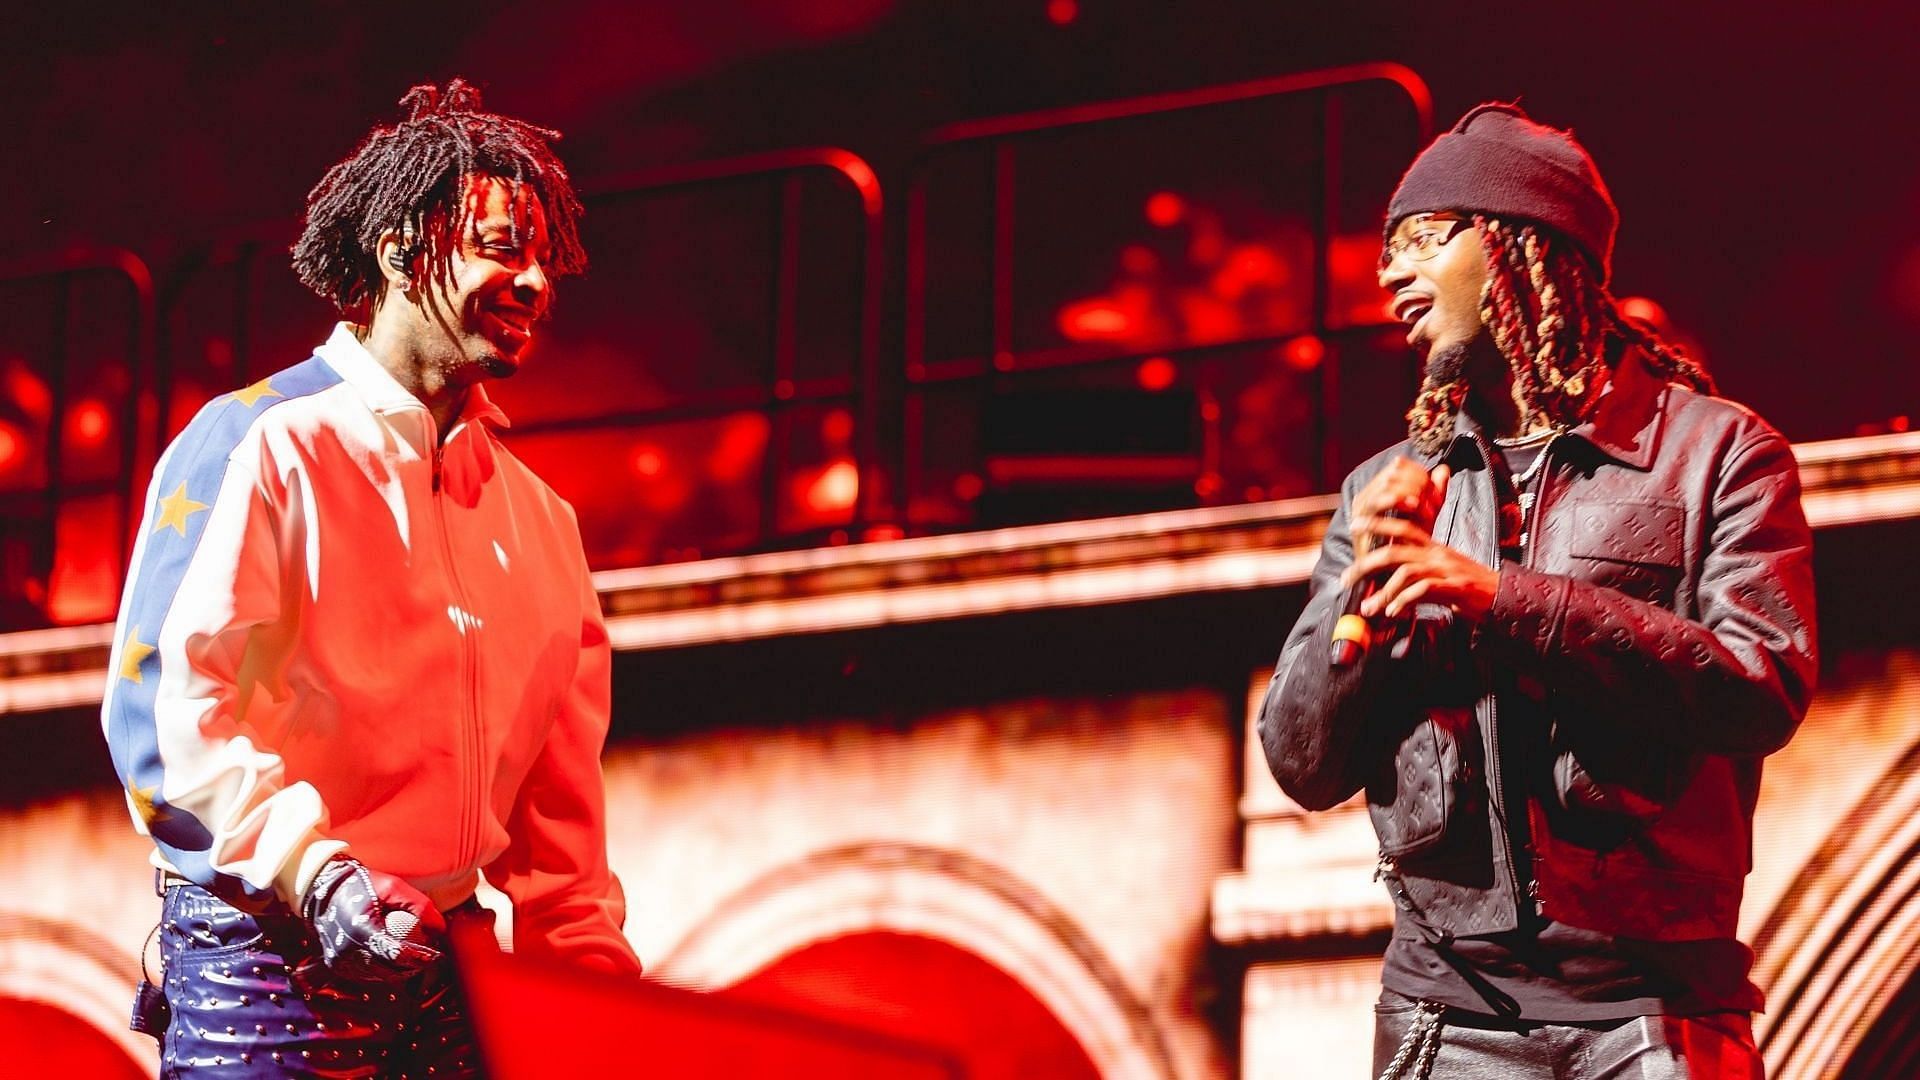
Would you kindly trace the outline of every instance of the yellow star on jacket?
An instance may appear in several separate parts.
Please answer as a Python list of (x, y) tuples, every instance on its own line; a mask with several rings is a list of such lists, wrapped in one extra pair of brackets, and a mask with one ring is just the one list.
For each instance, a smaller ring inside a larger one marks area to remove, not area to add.
[(233, 391), (232, 396), (248, 408), (254, 407), (262, 398), (283, 396), (271, 386), (270, 378), (261, 380), (244, 388)]
[(130, 778), (125, 789), (132, 808), (143, 824), (150, 827), (156, 822), (167, 817), (166, 809), (154, 806), (155, 787), (140, 788)]
[(185, 537), (187, 523), (192, 514), (208, 509), (208, 505), (191, 499), (186, 495), (186, 485), (184, 480), (174, 492), (159, 501), (157, 523), (152, 531), (156, 533), (169, 527), (173, 528), (180, 536)]
[(143, 661), (155, 651), (155, 647), (141, 642), (138, 638), (139, 630), (137, 625), (130, 629), (127, 639), (123, 647), (119, 673), (120, 677), (135, 683), (143, 683), (143, 678), (140, 668)]

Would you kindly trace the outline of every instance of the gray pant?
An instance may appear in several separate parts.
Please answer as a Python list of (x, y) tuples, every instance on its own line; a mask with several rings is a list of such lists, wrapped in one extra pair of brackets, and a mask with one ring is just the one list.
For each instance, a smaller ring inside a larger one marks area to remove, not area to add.
[[(1437, 1047), (1425, 1076), (1445, 1080), (1764, 1080), (1764, 1069), (1753, 1040), (1750, 1018), (1746, 1013), (1725, 1012), (1686, 1017), (1645, 1016), (1613, 1021), (1554, 1024), (1512, 1024), (1448, 1010), (1440, 1016)], [(1395, 1057), (1417, 1016), (1417, 1002), (1384, 989), (1377, 1008), (1372, 1075), (1379, 1077)], [(1406, 1054), (1405, 1078), (1414, 1080), (1419, 1054)]]

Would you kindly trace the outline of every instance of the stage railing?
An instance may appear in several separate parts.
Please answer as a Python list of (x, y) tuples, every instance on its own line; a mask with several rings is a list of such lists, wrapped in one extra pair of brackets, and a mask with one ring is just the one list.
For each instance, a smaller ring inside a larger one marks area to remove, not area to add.
[[(1403, 345), (1383, 341), (1384, 310), (1374, 273), (1380, 217), (1395, 178), (1432, 131), (1430, 93), (1417, 75), (1397, 64), (1370, 64), (950, 125), (929, 135), (906, 190), (904, 331), (905, 429), (899, 456), (910, 529), (962, 528), (1301, 495), (1328, 489), (1361, 452), (1392, 441), (1393, 432), (1349, 421), (1376, 412), (1379, 395), (1406, 400), (1413, 367)], [(1387, 384), (1363, 394), (1364, 409), (1342, 396), (1341, 374)], [(953, 431), (976, 439), (957, 447)]]

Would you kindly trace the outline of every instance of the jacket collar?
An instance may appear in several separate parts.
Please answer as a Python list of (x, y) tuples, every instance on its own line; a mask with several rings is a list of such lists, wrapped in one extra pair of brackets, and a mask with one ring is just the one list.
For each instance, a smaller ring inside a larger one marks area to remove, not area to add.
[[(1643, 471), (1650, 468), (1658, 452), (1671, 393), (1669, 384), (1648, 368), (1641, 352), (1636, 346), (1620, 356), (1589, 418), (1571, 429), (1567, 436), (1580, 439), (1618, 463)], [(1463, 411), (1456, 415), (1456, 432), (1452, 444), (1436, 460), (1451, 460), (1464, 450), (1478, 457), (1474, 436), (1481, 431), (1471, 417)]]
[[(416, 410), (425, 414), (425, 405), (414, 395), (403, 387), (384, 366), (365, 349), (347, 322), (339, 322), (326, 342), (315, 352), (354, 389), (374, 412), (387, 416), (399, 412)], [(476, 383), (468, 391), (464, 405), (453, 426), (456, 430), (467, 423), (483, 421), (505, 428), (511, 426), (507, 414), (491, 401), (483, 386)]]

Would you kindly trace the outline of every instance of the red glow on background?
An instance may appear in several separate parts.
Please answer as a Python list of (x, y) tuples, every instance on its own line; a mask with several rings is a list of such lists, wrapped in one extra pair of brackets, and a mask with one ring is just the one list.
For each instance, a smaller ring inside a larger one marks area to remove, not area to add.
[(1285, 262), (1276, 251), (1267, 245), (1255, 242), (1236, 246), (1227, 255), (1209, 283), (1211, 290), (1220, 297), (1231, 300), (1238, 300), (1253, 290), (1261, 288), (1276, 289), (1286, 285), (1290, 275)]
[(707, 461), (707, 470), (711, 479), (728, 484), (741, 483), (759, 469), (769, 433), (769, 421), (765, 416), (755, 413), (732, 414), (724, 420), (719, 436)]
[(1142, 361), (1136, 371), (1136, 380), (1143, 389), (1151, 391), (1165, 390), (1172, 385), (1177, 375), (1177, 369), (1173, 362), (1164, 356), (1155, 356)]
[(665, 458), (658, 448), (650, 446), (641, 446), (634, 451), (631, 462), (634, 472), (643, 477), (651, 478), (659, 475), (665, 469)]
[(829, 443), (844, 444), (852, 437), (854, 424), (851, 413), (843, 409), (837, 409), (826, 414), (822, 421), (821, 428), (822, 438)]
[(8, 363), (5, 378), (7, 394), (22, 413), (32, 418), (43, 419), (51, 415), (52, 407), (52, 396), (47, 384), (34, 373), (22, 359), (14, 358)]
[(1391, 297), (1379, 284), (1378, 263), (1382, 240), (1376, 233), (1335, 235), (1329, 241), (1327, 251), (1329, 321), (1335, 325), (1360, 326), (1392, 322)]
[(18, 464), (23, 457), (25, 442), (20, 432), (14, 425), (0, 421), (0, 471), (8, 470)]
[(841, 460), (833, 463), (817, 474), (806, 486), (803, 503), (809, 510), (822, 515), (833, 514), (851, 509), (857, 500), (859, 489), (859, 472), (852, 460)]
[(1325, 345), (1319, 337), (1312, 335), (1304, 335), (1288, 342), (1282, 349), (1283, 358), (1290, 367), (1300, 371), (1309, 371), (1319, 366), (1325, 357)]
[(953, 490), (956, 497), (961, 500), (969, 502), (979, 497), (984, 489), (984, 482), (978, 474), (972, 473), (963, 473), (953, 481)]
[(1158, 268), (1159, 258), (1151, 248), (1141, 244), (1130, 244), (1122, 249), (1120, 260), (1122, 268), (1130, 274), (1143, 275), (1151, 273)]
[(1663, 307), (1647, 297), (1633, 296), (1620, 299), (1618, 305), (1620, 312), (1627, 317), (1646, 321), (1659, 326), (1667, 326), (1667, 315)]
[(1049, 0), (1046, 6), (1047, 18), (1056, 25), (1063, 26), (1068, 25), (1075, 21), (1079, 13), (1079, 8), (1077, 0)]
[(1129, 314), (1106, 299), (1094, 299), (1067, 304), (1060, 310), (1059, 325), (1063, 335), (1072, 340), (1080, 341), (1122, 338), (1133, 329), (1133, 320)]
[(119, 599), (121, 555), (118, 539), (118, 499), (114, 496), (94, 496), (68, 501), (59, 508), (55, 526), (55, 552), (46, 605), (49, 616), (57, 623), (70, 624), (104, 621), (113, 618)]
[(1145, 207), (1146, 218), (1152, 225), (1163, 228), (1170, 227), (1179, 223), (1186, 216), (1187, 206), (1185, 200), (1176, 194), (1164, 191), (1155, 193), (1146, 200)]
[(96, 447), (104, 441), (111, 426), (111, 418), (107, 407), (96, 399), (86, 399), (76, 404), (69, 413), (70, 429), (78, 443), (83, 446)]

